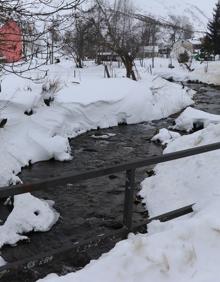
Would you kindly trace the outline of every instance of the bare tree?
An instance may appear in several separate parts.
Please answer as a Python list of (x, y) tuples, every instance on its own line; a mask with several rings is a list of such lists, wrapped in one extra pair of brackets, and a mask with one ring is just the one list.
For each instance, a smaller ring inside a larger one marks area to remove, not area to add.
[(178, 17), (174, 15), (170, 15), (171, 24), (169, 29), (168, 27), (168, 32), (170, 33), (170, 37), (171, 45), (173, 45), (176, 41), (181, 40), (186, 40), (192, 38), (193, 32), (194, 32), (193, 29), (192, 25), (186, 17), (182, 16), (183, 17)]
[(101, 0), (95, 0), (97, 7), (98, 12), (101, 16), (101, 20), (97, 21), (97, 17), (93, 17), (93, 22), (96, 27), (100, 37), (101, 44), (105, 49), (110, 50), (118, 55), (121, 59), (126, 69), (126, 76), (136, 81), (136, 76), (134, 70), (134, 60), (137, 54), (142, 43), (141, 33), (142, 27), (141, 23), (131, 15), (134, 13), (134, 8), (129, 0), (115, 0), (114, 5), (110, 6), (105, 3)]
[(75, 19), (73, 27), (65, 32), (63, 43), (63, 48), (66, 54), (70, 55), (72, 57), (75, 62), (77, 68), (83, 68), (83, 61), (86, 55), (90, 53), (89, 51), (92, 47), (93, 46), (97, 44), (96, 40), (96, 35), (94, 31), (93, 20), (92, 22), (91, 18), (87, 17), (87, 13), (82, 13), (82, 12), (74, 15)]
[[(7, 64), (1, 64), (2, 71), (11, 72), (21, 75), (42, 65), (47, 64), (49, 60), (53, 64), (53, 51), (54, 43), (57, 39), (58, 34), (56, 28), (58, 26), (62, 28), (65, 26), (69, 16), (75, 11), (84, 0), (65, 0), (60, 1), (54, 0), (37, 0), (33, 1), (11, 0), (2, 0), (0, 6), (0, 22), (2, 25), (10, 20), (16, 21), (22, 30), (23, 58), (18, 62)], [(34, 60), (35, 56), (36, 58), (40, 52), (42, 60)], [(48, 58), (48, 46), (50, 49), (50, 55)], [(1, 41), (0, 49), (4, 47)]]

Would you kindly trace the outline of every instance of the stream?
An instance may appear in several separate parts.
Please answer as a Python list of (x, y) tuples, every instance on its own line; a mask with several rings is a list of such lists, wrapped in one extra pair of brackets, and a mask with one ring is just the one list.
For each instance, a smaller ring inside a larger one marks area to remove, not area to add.
[[(51, 231), (44, 233), (29, 233), (30, 241), (20, 243), (14, 248), (5, 246), (2, 250), (2, 255), (6, 261), (10, 262), (27, 258), (28, 256), (60, 247), (71, 235), (73, 242), (77, 242), (109, 232), (120, 229), (122, 225), (125, 183), (125, 173), (121, 173), (82, 182), (72, 185), (70, 184), (57, 187), (51, 187), (46, 191), (39, 191), (32, 194), (38, 197), (55, 201), (55, 209), (59, 212), (61, 216), (57, 224), (53, 227)], [(178, 113), (168, 118), (158, 121), (147, 122), (134, 125), (123, 125), (106, 129), (102, 129), (90, 131), (75, 138), (70, 141), (72, 152), (74, 157), (72, 161), (68, 162), (49, 161), (36, 163), (28, 168), (23, 169), (19, 176), (24, 183), (38, 181), (48, 178), (61, 176), (67, 173), (79, 173), (87, 170), (100, 169), (105, 167), (112, 166), (122, 163), (152, 156), (161, 155), (162, 151), (162, 147), (151, 142), (150, 139), (162, 128), (167, 128), (172, 125)], [(220, 89), (207, 86), (192, 84), (187, 85), (198, 91), (194, 98), (195, 102), (194, 107), (214, 114), (220, 114)], [(133, 220), (134, 224), (140, 224), (144, 222), (148, 216), (146, 209), (139, 201), (135, 201), (134, 210), (134, 216)], [(140, 182), (151, 174), (152, 168), (137, 169), (136, 180), (137, 192), (140, 187)], [(69, 271), (67, 266), (61, 269), (62, 274)], [(101, 136), (110, 134), (109, 138), (102, 138)], [(6, 219), (7, 213), (5, 210), (0, 213), (4, 213)], [(51, 268), (48, 272), (54, 271)]]

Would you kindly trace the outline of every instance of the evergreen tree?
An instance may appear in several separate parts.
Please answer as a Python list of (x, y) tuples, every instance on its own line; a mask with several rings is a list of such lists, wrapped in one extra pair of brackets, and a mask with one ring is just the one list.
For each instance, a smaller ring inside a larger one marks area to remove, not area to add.
[(210, 52), (216, 55), (216, 54), (220, 54), (220, 1), (218, 1), (217, 5), (216, 3), (216, 8), (214, 9), (213, 20), (208, 23), (208, 31), (207, 36), (205, 42), (205, 49)]

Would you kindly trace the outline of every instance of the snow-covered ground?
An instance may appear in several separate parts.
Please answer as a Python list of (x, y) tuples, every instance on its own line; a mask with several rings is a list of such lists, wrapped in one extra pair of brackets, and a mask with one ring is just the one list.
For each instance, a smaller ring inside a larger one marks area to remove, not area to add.
[[(135, 82), (124, 77), (125, 69), (115, 67), (114, 73), (116, 77), (110, 79), (104, 78), (104, 71), (103, 66), (96, 66), (91, 63), (80, 72), (74, 71), (73, 62), (69, 61), (64, 61), (57, 65), (47, 66), (47, 76), (45, 80), (36, 84), (13, 75), (2, 76), (2, 90), (0, 98), (0, 119), (7, 119), (6, 125), (0, 129), (0, 186), (14, 184), (20, 181), (17, 175), (22, 168), (36, 162), (53, 158), (62, 161), (67, 161), (71, 159), (68, 137), (74, 137), (91, 129), (115, 126), (122, 122), (130, 124), (145, 121), (164, 118), (192, 104), (192, 97), (193, 91), (182, 89), (179, 85), (171, 83), (163, 79), (146, 73), (141, 81)], [(0, 240), (0, 246), (6, 244), (15, 244), (18, 240), (26, 239), (21, 234), (31, 231), (46, 231), (58, 220), (58, 215), (53, 209), (50, 203), (35, 198), (29, 194), (16, 196), (13, 211), (1, 229)], [(44, 99), (54, 98), (49, 107), (44, 103)], [(29, 213), (29, 220), (24, 216)], [(39, 75), (35, 71), (34, 78)]]
[(154, 142), (159, 142), (163, 145), (165, 145), (180, 137), (181, 136), (178, 132), (174, 132), (166, 129), (164, 128), (162, 129), (160, 129), (159, 133), (154, 136), (151, 140)]
[[(103, 77), (103, 67), (91, 66), (80, 72), (80, 80), (73, 77), (74, 69), (69, 61), (64, 63), (51, 66), (46, 81), (41, 84), (37, 84), (12, 76), (6, 76), (2, 82), (1, 105), (0, 117), (8, 119), (7, 124), (1, 130), (1, 151), (0, 158), (2, 158), (1, 164), (0, 185), (4, 185), (18, 181), (16, 174), (20, 172), (21, 167), (25, 167), (32, 163), (53, 158), (62, 161), (71, 159), (69, 146), (67, 137), (74, 137), (91, 129), (104, 128), (117, 125), (123, 121), (129, 124), (164, 118), (194, 103), (191, 98), (194, 91), (183, 89), (179, 85), (168, 82), (164, 79), (146, 74), (141, 81), (135, 82), (120, 75), (125, 70), (119, 69), (117, 78), (108, 79)], [(51, 96), (55, 99), (49, 107), (44, 104), (43, 98)], [(29, 116), (24, 114), (25, 111), (29, 113), (32, 109), (33, 114)]]
[[(158, 59), (152, 76), (146, 68), (138, 68), (142, 79), (137, 83), (124, 77), (124, 69), (114, 67), (114, 78), (108, 79), (103, 77), (103, 67), (88, 63), (87, 67), (74, 75), (74, 68), (70, 60), (48, 67), (48, 76), (44, 82), (36, 84), (11, 75), (3, 77), (1, 99), (1, 118), (8, 118), (5, 127), (0, 129), (1, 138), (0, 171), (0, 186), (19, 182), (17, 175), (21, 168), (35, 162), (52, 158), (63, 161), (71, 159), (68, 137), (74, 137), (91, 129), (113, 126), (125, 121), (129, 124), (164, 118), (192, 104), (192, 91), (177, 84), (169, 82), (159, 77), (172, 75), (184, 80), (193, 75), (177, 65), (175, 71), (167, 68), (167, 60)], [(128, 240), (120, 242), (111, 252), (92, 262), (83, 270), (60, 278), (53, 273), (43, 281), (103, 281), (139, 281), (154, 280), (159, 282), (168, 281), (212, 281), (219, 271), (215, 263), (219, 257), (217, 250), (220, 224), (216, 218), (219, 211), (219, 162), (220, 152), (216, 151), (201, 155), (157, 165), (155, 169), (156, 174), (143, 182), (141, 192), (151, 216), (194, 203), (195, 212), (192, 216), (179, 219), (169, 223), (153, 222), (149, 227), (150, 232), (146, 235), (131, 235)], [(1, 228), (0, 245), (16, 243), (27, 238), (23, 233), (34, 231), (48, 231), (57, 220), (59, 216), (53, 208), (53, 203), (37, 199), (28, 193), (15, 197), (13, 211)], [(166, 130), (162, 131), (154, 138), (168, 144), (164, 152), (166, 153), (220, 141), (220, 127), (217, 116), (187, 108), (176, 121), (176, 126), (185, 130), (190, 130), (194, 122), (203, 119), (205, 129), (186, 136), (181, 136)], [(43, 100), (50, 97), (54, 99), (48, 108)], [(199, 71), (195, 70), (195, 79), (202, 80)], [(218, 73), (218, 61), (212, 64), (214, 70)], [(208, 256), (209, 265), (203, 258)], [(25, 217), (28, 212), (30, 219)], [(29, 112), (33, 115), (23, 114)], [(5, 264), (3, 259), (0, 264)]]
[(197, 125), (201, 127), (206, 127), (211, 124), (219, 124), (220, 122), (220, 116), (218, 115), (212, 114), (202, 111), (195, 109), (191, 107), (188, 107), (187, 109), (183, 111), (179, 117), (175, 120), (175, 125), (173, 128), (177, 130), (185, 131), (189, 132)]
[[(195, 203), (192, 214), (167, 223), (162, 223), (155, 221), (148, 225), (149, 234), (141, 235), (130, 235), (128, 239), (118, 243), (114, 249), (97, 260), (93, 261), (82, 270), (62, 277), (52, 274), (38, 282), (70, 282), (107, 281), (122, 282), (149, 281), (166, 282), (184, 281), (203, 282), (215, 281), (220, 274), (219, 267), (220, 227), (219, 215), (220, 209), (220, 192), (219, 188), (220, 174), (220, 150), (157, 165), (155, 169), (156, 176), (148, 177), (142, 184), (141, 196), (143, 197), (151, 217), (178, 208)], [(211, 124), (204, 129), (188, 136), (181, 136), (170, 142), (163, 153), (167, 153), (203, 145), (220, 141), (220, 125)]]
[[(51, 201), (45, 201), (38, 199), (30, 194), (28, 192), (27, 194), (16, 196), (14, 200), (14, 205), (13, 212), (9, 216), (3, 226), (0, 226), (0, 248), (6, 244), (11, 245), (15, 245), (19, 241), (28, 239), (28, 237), (20, 234), (28, 233), (32, 231), (37, 231), (42, 232), (49, 231), (52, 226), (56, 223), (60, 215), (52, 208), (54, 203)], [(0, 264), (1, 266), (1, 259)]]
[[(68, 138), (73, 137), (92, 129), (114, 126), (124, 122), (130, 124), (164, 118), (193, 104), (192, 98), (193, 92), (177, 84), (171, 83), (162, 78), (172, 78), (178, 81), (196, 80), (207, 83), (220, 85), (220, 62), (211, 62), (207, 65), (196, 62), (192, 66), (196, 70), (189, 72), (173, 60), (174, 69), (168, 69), (169, 59), (156, 59), (152, 75), (149, 67), (151, 62), (146, 59), (144, 69), (137, 65), (141, 79), (137, 83), (124, 77), (125, 69), (115, 67), (110, 70), (113, 78), (109, 79), (103, 77), (103, 66), (96, 66), (90, 63), (82, 71), (74, 70), (73, 63), (65, 60), (59, 64), (47, 67), (47, 78), (37, 84), (10, 74), (1, 78), (0, 109), (0, 121), (4, 118), (7, 122), (4, 128), (0, 128), (0, 186), (15, 184), (21, 181), (17, 175), (22, 168), (39, 161), (54, 159), (61, 161), (68, 161), (72, 159)], [(219, 151), (160, 165), (155, 168), (156, 175), (143, 181), (141, 194), (152, 216), (185, 205), (195, 202), (195, 213), (191, 217), (164, 224), (156, 222), (149, 225), (149, 235), (132, 235), (126, 240), (118, 244), (111, 252), (95, 262), (91, 262), (86, 268), (76, 273), (60, 278), (53, 274), (44, 280), (53, 281), (141, 281), (151, 280), (160, 281), (214, 281), (219, 274), (218, 266), (215, 262), (220, 259), (218, 252), (220, 223), (218, 219), (219, 207), (219, 194), (218, 190), (219, 176)], [(57, 221), (60, 215), (53, 208), (54, 202), (38, 199), (28, 193), (14, 197), (14, 209), (0, 229), (0, 248), (6, 244), (15, 245), (18, 241), (28, 239), (24, 234), (33, 231), (47, 232)], [(219, 117), (188, 108), (176, 121), (176, 129), (191, 130), (195, 121), (202, 121), (205, 129), (191, 135), (183, 137), (164, 128), (154, 139), (168, 145), (165, 152), (169, 152), (219, 141), (220, 137)], [(171, 15), (180, 16), (184, 14), (196, 29), (205, 30), (215, 3), (213, 0), (207, 6), (207, 1), (187, 0), (148, 1), (138, 0), (134, 3), (139, 12), (164, 20), (170, 20)], [(44, 103), (44, 99), (53, 99), (49, 107)], [(29, 75), (37, 78), (39, 72), (33, 72)], [(0, 266), (6, 263), (0, 256)], [(93, 136), (93, 138), (109, 138), (105, 136)], [(35, 6), (31, 5), (31, 10), (35, 11)]]
[(117, 244), (115, 248), (107, 254), (105, 254), (97, 261), (93, 261), (82, 270), (62, 277), (52, 274), (38, 282), (95, 282), (100, 281), (113, 282), (144, 282), (148, 281), (167, 282), (185, 281), (200, 282), (219, 281), (215, 279), (220, 276), (219, 264), (220, 256), (219, 252), (220, 242), (220, 221), (218, 215), (220, 211), (219, 200), (205, 207), (198, 205), (194, 207), (195, 213), (189, 218), (180, 220), (175, 222), (165, 223), (154, 222), (149, 225), (149, 234), (145, 235), (131, 235), (128, 239)]
[[(180, 65), (177, 61), (173, 59), (172, 63), (174, 67), (173, 69), (167, 68), (170, 63), (170, 59), (162, 58), (156, 58), (155, 63), (155, 67), (153, 70), (153, 74), (158, 75), (165, 78), (172, 78), (176, 81), (186, 81), (191, 80), (196, 81), (196, 80), (204, 83), (211, 84), (220, 85), (220, 61), (209, 61), (208, 64), (208, 70), (207, 68), (207, 62), (203, 62), (201, 65), (201, 63), (197, 61), (193, 61), (192, 68), (195, 71), (189, 72), (184, 66), (180, 66)], [(152, 63), (153, 62), (149, 59), (150, 60), (145, 60), (145, 68), (146, 72), (149, 71), (149, 67)], [(139, 63), (137, 60), (137, 65), (139, 65)], [(206, 72), (207, 69), (208, 71)]]
[[(143, 181), (141, 194), (151, 215), (153, 216), (191, 204), (215, 199), (220, 196), (219, 183), (220, 176), (219, 167), (220, 150), (203, 154), (157, 165), (155, 168), (156, 175), (146, 179)], [(220, 124), (216, 125), (210, 125), (206, 128), (190, 135), (187, 135), (180, 137), (169, 143), (163, 153), (168, 153), (213, 143), (220, 141)]]
[[(220, 156), (220, 150), (203, 154), (157, 165), (154, 170), (156, 175), (145, 179), (142, 184), (141, 194), (151, 217), (194, 203), (194, 213), (167, 223), (153, 222), (148, 226), (150, 233), (143, 235), (133, 235), (116, 245), (114, 249), (97, 260), (93, 261), (82, 270), (62, 277), (52, 274), (40, 281), (56, 282), (67, 281), (75, 282), (100, 281), (115, 282), (153, 281), (164, 282), (185, 281), (202, 282), (215, 281), (220, 274), (218, 264), (220, 257), (217, 250), (219, 245), (220, 224), (218, 217), (220, 202), (220, 192), (219, 188), (220, 174), (219, 160)], [(189, 135), (181, 136), (165, 129), (161, 130), (153, 139), (168, 144), (164, 153), (177, 151), (213, 143), (220, 142), (220, 131), (219, 116), (200, 111), (189, 107), (176, 119), (176, 129), (191, 131), (194, 122), (202, 121), (204, 129)], [(180, 78), (189, 79), (187, 71), (180, 67), (171, 73)], [(213, 64), (213, 69), (218, 73), (218, 61)], [(202, 80), (200, 74), (196, 71), (195, 79)], [(162, 75), (169, 75), (165, 67)], [(209, 83), (213, 83), (217, 77), (213, 77)], [(159, 73), (157, 66), (153, 73)], [(140, 75), (144, 76), (143, 68)]]

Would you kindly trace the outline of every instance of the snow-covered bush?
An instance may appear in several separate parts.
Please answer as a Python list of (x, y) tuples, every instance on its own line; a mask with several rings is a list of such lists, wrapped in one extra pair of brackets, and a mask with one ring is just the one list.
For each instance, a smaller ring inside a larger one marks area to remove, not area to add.
[(59, 80), (58, 79), (55, 79), (51, 80), (47, 80), (42, 86), (42, 93), (44, 101), (47, 106), (50, 106), (50, 103), (54, 100), (54, 96), (61, 88), (61, 84)]
[(44, 94), (46, 93), (53, 94), (57, 93), (60, 89), (60, 81), (58, 79), (54, 79), (52, 80), (47, 80), (42, 86), (42, 93)]

